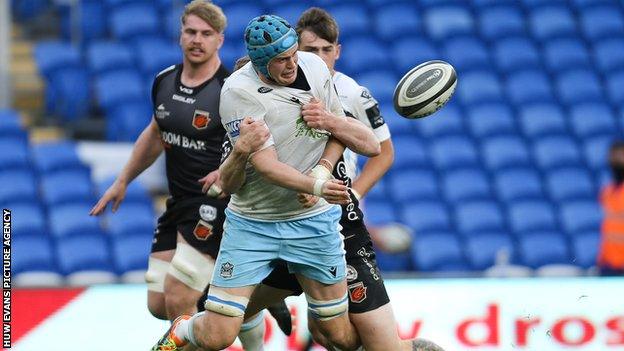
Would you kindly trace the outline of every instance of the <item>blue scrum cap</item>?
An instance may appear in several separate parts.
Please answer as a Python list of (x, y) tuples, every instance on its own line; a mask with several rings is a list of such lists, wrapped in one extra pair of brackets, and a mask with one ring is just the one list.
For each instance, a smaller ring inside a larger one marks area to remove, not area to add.
[(274, 57), (288, 50), (298, 43), (298, 36), (296, 32), (287, 21), (280, 17), (275, 15), (262, 15), (251, 20), (247, 26), (245, 33), (245, 39), (247, 51), (252, 63), (256, 69), (269, 78), (268, 64)]

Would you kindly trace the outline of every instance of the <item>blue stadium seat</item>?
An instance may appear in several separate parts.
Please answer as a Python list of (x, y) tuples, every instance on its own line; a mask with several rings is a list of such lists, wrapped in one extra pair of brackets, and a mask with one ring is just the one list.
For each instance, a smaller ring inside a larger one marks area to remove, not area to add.
[[(65, 8), (59, 8), (61, 22), (60, 25), (63, 38), (67, 40), (75, 40), (79, 38), (82, 43), (87, 43), (93, 40), (105, 37), (107, 33), (107, 11), (101, 1), (93, 0), (84, 0), (77, 3), (74, 9), (74, 16), (72, 16), (72, 8), (68, 6)], [(79, 11), (80, 16), (76, 16), (75, 13)], [(79, 37), (75, 36), (76, 30), (79, 34)]]
[(27, 140), (27, 134), (22, 125), (19, 113), (17, 111), (10, 109), (0, 109), (0, 140), (6, 138), (10, 138), (21, 139), (25, 141)]
[(508, 105), (504, 103), (491, 103), (468, 107), (467, 112), (468, 122), (472, 135), (478, 138), (482, 138), (502, 134), (515, 134), (517, 129), (512, 111)]
[(149, 2), (138, 2), (116, 7), (109, 13), (109, 26), (112, 33), (115, 38), (121, 40), (132, 40), (136, 39), (140, 41), (141, 37), (156, 35), (160, 34), (161, 23), (155, 6)]
[(488, 8), (490, 8), (496, 6), (518, 6), (518, 1), (516, 0), (473, 0), (472, 3), (474, 7), (475, 7), (477, 11), (481, 12)]
[(89, 203), (76, 203), (71, 204), (56, 206), (49, 208), (49, 222), (50, 234), (57, 238), (61, 238), (61, 241), (68, 237), (75, 236), (81, 236), (88, 233), (100, 232), (99, 218), (89, 216), (89, 212), (93, 204)]
[[(308, 9), (310, 4), (305, 2), (296, 2), (288, 1), (287, 3), (274, 6), (271, 7), (272, 13), (273, 13), (287, 20), (292, 26), (296, 25), (298, 19), (304, 11)], [(255, 15), (251, 17), (250, 16), (249, 20), (253, 17), (258, 16)]]
[(538, 8), (545, 6), (558, 5), (563, 6), (567, 6), (567, 0), (522, 0), (521, 2), (524, 6), (526, 9), (530, 10)]
[(118, 274), (123, 274), (131, 271), (140, 270), (147, 271), (148, 256), (149, 258), (153, 236), (152, 232), (148, 231), (137, 235), (116, 237), (112, 241), (112, 255), (116, 270)]
[(447, 208), (441, 201), (420, 201), (417, 199), (403, 205), (401, 213), (401, 222), (410, 227), (414, 232), (416, 236), (430, 232), (445, 231), (451, 229), (451, 222)]
[(115, 213), (109, 213), (107, 216), (107, 223), (108, 231), (111, 235), (119, 237), (130, 236), (139, 233), (148, 233), (152, 232), (156, 224), (154, 211), (151, 204), (139, 203), (133, 203), (123, 203)]
[(585, 231), (599, 231), (601, 220), (602, 222), (602, 211), (596, 200), (586, 201), (576, 201), (562, 204), (560, 207), (560, 219), (565, 230), (569, 234), (579, 233)]
[(220, 56), (223, 64), (229, 69), (234, 67), (236, 60), (241, 57), (246, 55), (246, 50), (242, 42), (238, 43), (234, 43), (231, 41), (225, 41), (225, 42), (219, 51)]
[(113, 266), (107, 241), (103, 235), (97, 234), (86, 233), (83, 235), (64, 239), (57, 242), (57, 258), (61, 272), (66, 275), (82, 271), (104, 271), (113, 272)]
[(431, 138), (435, 138), (447, 135), (458, 134), (463, 134), (465, 129), (462, 121), (463, 117), (459, 108), (455, 104), (450, 104), (442, 109), (436, 112), (435, 118), (427, 118), (420, 120), (416, 123), (414, 123), (417, 129), (423, 137)]
[(598, 256), (598, 252), (600, 243), (600, 235), (598, 231), (589, 231), (575, 235), (572, 239), (572, 258), (574, 263), (584, 268), (589, 268), (596, 265), (596, 260)]
[(420, 19), (413, 4), (406, 3), (404, 4), (397, 4), (380, 7), (374, 14), (375, 28), (375, 33), (379, 38), (384, 40), (389, 43), (394, 43), (398, 38), (410, 36), (421, 31), (420, 26), (421, 26)]
[(545, 137), (538, 140), (534, 143), (534, 155), (538, 166), (543, 170), (547, 170), (559, 167), (568, 166), (576, 166), (580, 165), (581, 161), (580, 153), (576, 144), (573, 139), (567, 136), (553, 136), (551, 137)]
[(393, 138), (393, 143), (395, 151), (395, 157), (393, 167), (394, 170), (402, 168), (411, 168), (421, 166), (427, 166), (428, 157), (427, 156), (423, 145), (418, 139), (412, 136), (397, 136)]
[(379, 180), (369, 191), (366, 195), (366, 201), (381, 202), (388, 200), (388, 195), (392, 196), (388, 189), (390, 188), (387, 185), (388, 182), (385, 177)]
[(606, 37), (621, 36), (624, 32), (624, 18), (622, 14), (622, 6), (616, 6), (603, 6), (586, 9), (580, 12), (580, 22), (585, 36), (591, 41), (598, 40)]
[(481, 40), (474, 37), (460, 37), (451, 39), (445, 43), (444, 50), (446, 59), (458, 70), (461, 71), (478, 68), (483, 68), (487, 69), (490, 65), (490, 58), (487, 49)]
[(141, 77), (136, 70), (119, 70), (105, 73), (98, 76), (95, 82), (95, 91), (100, 106), (106, 110), (111, 108), (121, 103), (143, 99), (148, 94), (145, 90), (145, 85)]
[(479, 24), (481, 35), (487, 40), (496, 40), (504, 37), (525, 34), (525, 22), (521, 12), (516, 6), (493, 6), (479, 10)]
[(362, 74), (358, 74), (356, 78), (360, 85), (367, 87), (376, 98), (379, 101), (391, 101), (396, 85), (399, 80), (392, 71), (377, 70)]
[(371, 31), (371, 17), (368, 13), (366, 8), (360, 4), (341, 3), (327, 7), (328, 10), (340, 25), (340, 35), (344, 40), (350, 36), (366, 34)]
[(608, 135), (613, 134), (614, 131), (617, 130), (616, 119), (611, 109), (608, 105), (601, 103), (586, 103), (572, 106), (570, 110), (572, 128), (576, 135), (583, 139), (599, 135)]
[(581, 168), (567, 168), (555, 170), (547, 174), (546, 179), (547, 180), (546, 185), (551, 199), (560, 203), (564, 203), (577, 199), (593, 199), (597, 197), (597, 194), (593, 186), (593, 181), (588, 171), (583, 167)]
[[(224, 4), (223, 10), (227, 17), (228, 24), (224, 33), (227, 38), (231, 38), (235, 40), (242, 40), (244, 37), (244, 30), (252, 18), (265, 14), (262, 2), (232, 2), (234, 3)], [(290, 24), (294, 26), (294, 22)]]
[(613, 104), (619, 105), (619, 107), (624, 107), (624, 90), (620, 88), (624, 85), (624, 69), (614, 74), (607, 77), (607, 87), (610, 99)]
[[(383, 43), (369, 36), (352, 36), (351, 38), (343, 41), (343, 47), (341, 51), (341, 58), (345, 64), (341, 66), (346, 73), (351, 74), (360, 74), (365, 72), (377, 70), (386, 65), (390, 58), (386, 52), (386, 48)], [(367, 55), (361, 55), (366, 51)]]
[(94, 42), (89, 45), (86, 52), (88, 66), (92, 73), (96, 74), (100, 74), (107, 71), (122, 69), (132, 69), (136, 67), (132, 50), (126, 45), (121, 42), (107, 40)]
[(535, 199), (535, 200), (518, 201), (510, 204), (508, 212), (508, 218), (512, 231), (519, 237), (527, 235), (529, 233), (539, 231), (551, 231), (557, 229), (557, 221), (552, 206), (548, 201)]
[(594, 72), (587, 70), (574, 70), (560, 74), (557, 80), (557, 85), (559, 96), (562, 102), (566, 104), (572, 104), (589, 101), (599, 101), (603, 98), (603, 94), (599, 78)]
[(592, 7), (600, 5), (609, 5), (617, 3), (617, 0), (571, 0), (571, 3), (579, 10), (584, 10), (589, 8)]
[(513, 167), (530, 166), (532, 163), (528, 150), (522, 139), (516, 136), (501, 136), (489, 138), (483, 141), (481, 153), (483, 157), (485, 165), (488, 169), (496, 171), (506, 168)]
[(608, 73), (611, 71), (624, 68), (624, 50), (621, 48), (624, 47), (624, 38), (607, 38), (594, 44), (593, 54), (598, 67), (602, 70), (603, 73)]
[(465, 104), (471, 104), (488, 102), (499, 101), (503, 100), (503, 90), (499, 81), (496, 75), (489, 71), (471, 71), (463, 74), (462, 77), (462, 84), (457, 85), (457, 93), (460, 100)]
[(491, 192), (488, 180), (486, 174), (479, 169), (473, 168), (462, 169), (446, 172), (441, 181), (443, 192), (448, 203), (456, 203), (474, 200), (491, 198)]
[(149, 125), (153, 111), (151, 103), (146, 99), (139, 100), (120, 104), (112, 108), (107, 115), (107, 139), (113, 141), (135, 141), (144, 129)]
[(33, 19), (41, 14), (51, 6), (49, 0), (14, 0), (10, 2), (10, 8), (17, 21), (23, 21)]
[(439, 169), (448, 169), (466, 166), (474, 166), (478, 164), (478, 154), (471, 140), (462, 136), (451, 136), (439, 138), (430, 143), (430, 152), (434, 165)]
[(164, 22), (164, 29), (166, 38), (176, 41), (180, 38), (181, 16), (183, 12), (184, 8), (182, 6), (178, 6), (174, 5), (164, 12), (164, 18), (162, 19)]
[(470, 235), (476, 233), (488, 231), (504, 231), (505, 227), (504, 218), (498, 205), (498, 204), (492, 201), (471, 201), (473, 202), (459, 203), (455, 209), (455, 218), (459, 232), (465, 235)]
[(521, 263), (532, 268), (537, 268), (549, 264), (572, 264), (569, 254), (569, 249), (563, 236), (556, 232), (541, 232), (519, 238), (518, 252)]
[(392, 46), (391, 51), (396, 70), (401, 76), (419, 64), (430, 60), (439, 59), (440, 56), (438, 48), (425, 38), (410, 38), (397, 39)]
[(412, 258), (410, 252), (392, 253), (387, 253), (381, 250), (376, 250), (376, 258), (377, 264), (379, 268), (382, 272), (402, 272), (413, 271), (412, 264)]
[(529, 24), (533, 35), (540, 40), (546, 40), (560, 36), (573, 36), (577, 35), (576, 24), (574, 17), (570, 10), (567, 6), (547, 6), (535, 9), (529, 14)]
[(27, 141), (21, 138), (9, 137), (4, 138), (0, 138), (0, 150), (11, 150), (11, 152), (0, 152), (0, 170), (7, 170), (30, 169), (31, 167), (28, 148)]
[(597, 171), (607, 166), (607, 157), (610, 146), (613, 141), (613, 137), (601, 135), (596, 137), (590, 138), (586, 140), (583, 145), (583, 153), (585, 157), (587, 164), (592, 170)]
[[(394, 207), (392, 203), (388, 202), (386, 197), (385, 201), (374, 201), (371, 199), (365, 202), (364, 207), (365, 218), (367, 223), (373, 225), (381, 225), (396, 222), (397, 220), (397, 216), (395, 212)], [(369, 216), (365, 214), (373, 214)]]
[(493, 233), (486, 233), (474, 236), (470, 236), (466, 237), (466, 242), (464, 249), (468, 261), (474, 270), (483, 270), (495, 264), (497, 254), (502, 250), (509, 252), (513, 252), (514, 247), (513, 243), (508, 235), (504, 233), (495, 232)]
[(19, 236), (12, 237), (12, 253), (11, 270), (12, 274), (17, 275), (24, 272), (31, 271), (39, 271), (58, 272), (55, 260), (55, 256), (50, 238), (42, 235), (37, 235), (39, 233), (33, 233), (36, 235)]
[(554, 72), (562, 71), (575, 68), (585, 68), (591, 66), (591, 58), (587, 48), (583, 41), (578, 38), (572, 37), (574, 38), (562, 38), (553, 40), (544, 44), (544, 53), (545, 61), (549, 69)]
[(392, 101), (380, 102), (380, 110), (383, 117), (390, 130), (392, 136), (406, 136), (413, 137), (416, 135), (414, 130), (415, 126), (412, 120), (399, 116), (397, 112), (394, 109)]
[(37, 201), (38, 197), (38, 186), (34, 175), (31, 170), (17, 168), (13, 170), (9, 169), (0, 172), (0, 182), (3, 186), (0, 189), (0, 205), (15, 201)]
[(81, 55), (79, 49), (74, 46), (69, 42), (61, 41), (43, 41), (37, 43), (34, 50), (34, 58), (40, 73), (49, 79), (52, 73), (62, 68), (81, 66)]
[(86, 117), (90, 107), (91, 97), (90, 82), (88, 74), (85, 68), (81, 67), (71, 67), (66, 69), (60, 69), (52, 73), (49, 82), (49, 87), (54, 90), (54, 113), (62, 117), (67, 121), (74, 121)]
[(454, 35), (467, 34), (471, 34), (474, 30), (474, 20), (468, 9), (461, 6), (443, 6), (427, 9), (424, 13), (424, 23), (430, 36), (435, 40), (441, 40), (446, 39)]
[(416, 270), (425, 272), (444, 271), (459, 271), (466, 270), (467, 266), (464, 258), (462, 254), (461, 245), (457, 237), (451, 234), (441, 232), (439, 233), (433, 233), (429, 235), (416, 235), (411, 247), (411, 251), (414, 264)]
[(29, 235), (40, 236), (44, 236), (48, 234), (46, 218), (44, 212), (38, 202), (34, 201), (30, 202), (21, 199), (15, 202), (3, 203), (2, 206), (11, 210), (12, 216), (12, 232), (13, 238), (17, 238)]
[(565, 135), (569, 133), (567, 127), (565, 118), (560, 106), (558, 104), (542, 103), (537, 103), (519, 107), (519, 116), (520, 124), (525, 135), (532, 138), (536, 138), (551, 135)]
[(494, 47), (494, 55), (495, 61), (499, 69), (505, 72), (508, 72), (519, 69), (525, 69), (534, 67), (538, 67), (541, 65), (541, 61), (538, 50), (535, 45), (530, 39), (523, 37), (511, 37), (497, 42)]
[(57, 141), (53, 142), (45, 142), (34, 145), (33, 152), (32, 153), (35, 165), (39, 172), (44, 173), (55, 172), (61, 170), (78, 169), (85, 170), (85, 165), (80, 160), (76, 151), (76, 146), (74, 142), (68, 141)]
[(542, 198), (543, 196), (542, 184), (538, 172), (531, 168), (513, 168), (497, 172), (495, 176), (495, 185), (497, 193), (500, 199), (506, 202), (519, 201), (517, 200)]
[(68, 170), (66, 171), (59, 171), (42, 176), (41, 182), (42, 198), (44, 202), (47, 206), (58, 206), (56, 205), (78, 202), (88, 202), (94, 200), (94, 189), (89, 174), (79, 170)]
[(531, 103), (547, 101), (551, 101), (553, 97), (552, 89), (549, 78), (546, 74), (539, 70), (526, 70), (510, 74), (506, 85), (507, 91), (512, 102), (518, 106), (522, 106)]
[(394, 201), (404, 203), (408, 203), (416, 199), (433, 199), (437, 198), (439, 191), (438, 183), (434, 172), (428, 169), (407, 169), (402, 171), (400, 170), (393, 171), (387, 185), (390, 193)]

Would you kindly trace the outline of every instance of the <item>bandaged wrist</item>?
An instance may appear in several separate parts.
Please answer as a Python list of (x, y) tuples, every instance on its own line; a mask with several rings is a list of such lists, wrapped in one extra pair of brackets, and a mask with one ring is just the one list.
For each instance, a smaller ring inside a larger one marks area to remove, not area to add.
[(324, 184), (327, 180), (323, 179), (315, 179), (315, 182), (313, 188), (313, 194), (317, 196), (321, 197), (322, 193), (322, 189)]
[(352, 188), (350, 189), (353, 194), (357, 200), (360, 200), (361, 199), (361, 195), (354, 189), (356, 188)]
[(318, 164), (312, 168), (311, 171), (310, 175), (315, 178), (319, 179), (326, 180), (332, 179), (332, 175), (330, 170), (324, 166), (322, 165)]

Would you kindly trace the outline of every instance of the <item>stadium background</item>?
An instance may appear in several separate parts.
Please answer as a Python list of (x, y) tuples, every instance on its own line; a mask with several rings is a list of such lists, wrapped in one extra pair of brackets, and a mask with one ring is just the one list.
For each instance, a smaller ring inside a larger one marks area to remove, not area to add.
[[(429, 336), (452, 350), (609, 350), (624, 349), (624, 311), (619, 303), (624, 289), (623, 280), (593, 277), (601, 216), (596, 196), (609, 177), (605, 156), (609, 143), (624, 132), (624, 2), (615, 0), (398, 0), (336, 1), (236, 0), (215, 2), (223, 7), (229, 22), (221, 57), (228, 68), (243, 53), (242, 30), (250, 18), (262, 13), (275, 13), (293, 22), (310, 5), (322, 6), (335, 16), (341, 28), (342, 55), (337, 67), (371, 89), (393, 134), (396, 160), (391, 170), (366, 198), (366, 220), (375, 227), (399, 222), (411, 229), (410, 243), (404, 252), (379, 252), (379, 263), (390, 283), (390, 290), (404, 335)], [(128, 349), (147, 349), (165, 327), (146, 313), (143, 286), (129, 283), (141, 283), (156, 216), (161, 212), (165, 187), (161, 161), (133, 184), (119, 213), (98, 218), (87, 217), (87, 212), (127, 159), (133, 141), (151, 118), (149, 91), (154, 74), (181, 59), (177, 39), (182, 0), (3, 0), (0, 9), (0, 162), (0, 205), (12, 210), (13, 337), (15, 350), (65, 350), (66, 346), (50, 346), (50, 340), (72, 330), (89, 350), (99, 350), (126, 326), (118, 341)], [(392, 109), (391, 94), (401, 75), (415, 65), (429, 59), (445, 59), (457, 68), (460, 83), (451, 102), (433, 117), (413, 122), (399, 117)], [(276, 336), (271, 349), (297, 348)], [(469, 337), (461, 339), (461, 324), (473, 320), (463, 331)], [(292, 308), (302, 308), (301, 300), (291, 300)], [(522, 319), (541, 322), (527, 327)], [(522, 342), (520, 327), (530, 336)]]

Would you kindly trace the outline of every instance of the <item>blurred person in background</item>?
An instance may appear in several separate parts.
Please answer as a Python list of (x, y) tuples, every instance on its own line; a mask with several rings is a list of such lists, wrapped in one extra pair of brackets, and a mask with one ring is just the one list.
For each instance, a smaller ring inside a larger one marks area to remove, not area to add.
[(624, 141), (616, 141), (611, 146), (609, 152), (608, 160), (612, 175), (612, 182), (603, 189), (600, 196), (600, 201), (604, 211), (604, 218), (601, 230), (601, 240), (597, 262), (600, 274), (605, 276), (624, 275)]

